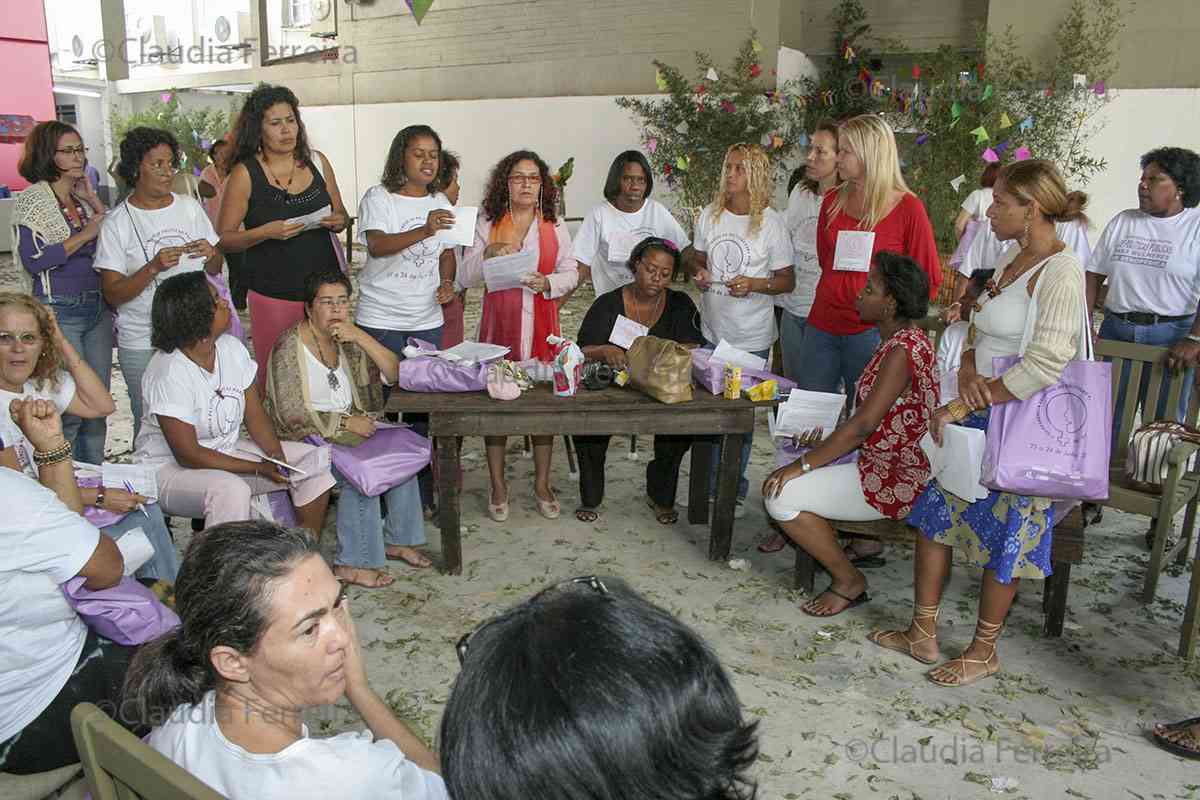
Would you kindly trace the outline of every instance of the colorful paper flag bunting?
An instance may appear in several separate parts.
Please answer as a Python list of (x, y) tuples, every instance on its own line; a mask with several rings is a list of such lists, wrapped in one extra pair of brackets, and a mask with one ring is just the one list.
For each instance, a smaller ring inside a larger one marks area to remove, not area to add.
[(966, 175), (960, 174), (959, 176), (949, 182), (952, 188), (956, 193), (959, 192), (961, 185), (966, 181)]
[(1027, 116), (1019, 125), (1019, 130), (1023, 132), (1027, 132), (1032, 128), (1034, 124), (1034, 120), (1033, 116)]
[(1003, 154), (1007, 150), (1010, 145), (1010, 141), (1007, 140), (994, 146), (993, 150), (994, 149), (997, 154)]
[(764, 147), (770, 147), (772, 140), (772, 135), (768, 133), (764, 133), (760, 138), (760, 144)]
[(686, 135), (690, 129), (688, 123), (685, 121), (683, 121), (676, 126), (675, 131), (678, 133)]
[(751, 40), (751, 48), (754, 53), (761, 53), (763, 49), (760, 41), (756, 38)]
[(171, 92), (164, 92), (160, 94), (160, 99), (162, 103), (169, 103), (172, 99), (173, 96)]
[(1087, 88), (1087, 78), (1085, 74), (1073, 74), (1073, 88)]
[(652, 137), (647, 140), (646, 145), (648, 151), (652, 154), (656, 152), (658, 145), (658, 139), (653, 137)]
[(919, 80), (921, 73), (921, 67), (917, 64), (913, 64), (912, 69), (912, 78), (915, 80)]
[(952, 119), (957, 121), (961, 115), (961, 106), (959, 102), (955, 101), (951, 107), (950, 112)]
[(916, 145), (923, 145), (928, 142), (930, 138), (930, 134), (926, 133), (921, 133), (923, 134), (918, 135), (915, 141)]
[(688, 169), (688, 160), (686, 156), (681, 155), (677, 158), (676, 163), (676, 167), (678, 170), (685, 171)]
[(1100, 80), (1094, 85), (1093, 90), (1097, 97), (1103, 97), (1106, 93), (1106, 85), (1104, 80)]
[(1027, 146), (1021, 146), (1014, 152), (1014, 161), (1020, 161), (1027, 160), (1033, 156)]
[(1000, 118), (999, 124), (998, 126), (1000, 130), (1006, 129), (1012, 126), (1012, 123), (1006, 112), (1002, 112)]
[(736, 110), (736, 106), (731, 100), (725, 99), (720, 102), (720, 107), (724, 112), (729, 113), (734, 113)]
[(1000, 159), (994, 149), (989, 147), (981, 155), (982, 160), (988, 163), (997, 163)]
[(990, 137), (985, 127), (980, 126), (969, 132), (976, 137), (976, 144), (980, 144), (989, 141)]
[(808, 134), (804, 132), (801, 132), (798, 138), (798, 144), (802, 147), (808, 147), (810, 140)]
[(659, 91), (667, 91), (667, 84), (665, 78), (660, 70), (656, 70), (655, 78), (657, 87)]
[(993, 88), (991, 84), (987, 84), (981, 97), (981, 101), (986, 101), (992, 96), (993, 92)]
[(762, 73), (762, 69), (761, 64), (755, 63), (750, 66), (749, 74), (751, 78), (756, 78)]
[(405, 0), (406, 3), (418, 24), (419, 25), (433, 4), (433, 0)]

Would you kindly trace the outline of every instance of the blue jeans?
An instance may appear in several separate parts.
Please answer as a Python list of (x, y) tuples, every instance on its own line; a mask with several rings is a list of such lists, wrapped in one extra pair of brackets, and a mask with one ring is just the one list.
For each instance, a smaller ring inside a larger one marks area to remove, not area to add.
[(798, 387), (804, 390), (834, 393), (839, 391), (839, 384), (843, 385), (852, 405), (858, 379), (880, 343), (879, 330), (874, 328), (855, 335), (834, 335), (810, 326), (805, 327), (800, 359), (804, 369), (797, 381)]
[(136, 450), (136, 442), (142, 421), (143, 409), (142, 378), (151, 358), (155, 352), (152, 348), (146, 350), (125, 348), (118, 346), (118, 360), (127, 388), (133, 420), (133, 443)]
[[(745, 499), (748, 494), (749, 484), (747, 477), (748, 464), (750, 457), (753, 439), (753, 431), (749, 434), (743, 436), (743, 442), (740, 463), (738, 494), (738, 499)], [(709, 482), (710, 496), (716, 496), (718, 470), (722, 451), (720, 446), (721, 436), (716, 439), (717, 445), (713, 451), (713, 459), (710, 467)], [(753, 355), (769, 360), (770, 347), (764, 350), (750, 351)], [(703, 346), (709, 349), (715, 349), (717, 345), (706, 340)]]
[[(47, 304), (54, 312), (63, 334), (83, 359), (97, 374), (106, 388), (110, 386), (113, 343), (113, 315), (99, 290), (90, 290), (77, 295), (55, 295), (53, 301)], [(85, 419), (64, 413), (62, 420), (64, 437), (73, 444), (75, 460), (99, 465), (104, 460), (107, 423), (105, 418)]]
[(418, 483), (411, 479), (384, 492), (382, 499), (387, 506), (386, 522), (382, 519), (380, 497), (367, 497), (358, 490), (333, 466), (332, 473), (340, 490), (336, 515), (338, 547), (334, 565), (368, 568), (380, 568), (386, 564), (385, 544), (403, 546), (413, 546), (426, 543)]
[[(399, 359), (404, 360), (403, 350), (410, 336), (431, 343), (440, 350), (444, 326), (420, 331), (397, 331), (360, 326), (366, 332), (394, 353)], [(435, 506), (431, 466), (426, 466), (418, 475), (418, 481), (423, 507), (431, 508)], [(428, 436), (428, 414), (409, 414), (404, 418), (416, 432), (423, 436)], [(387, 386), (383, 386), (385, 400), (389, 395), (391, 389)]]
[(174, 582), (179, 570), (179, 558), (160, 507), (156, 502), (145, 506), (146, 516), (136, 510), (128, 514), (121, 520), (115, 524), (103, 529), (103, 533), (115, 540), (134, 529), (141, 528), (155, 550), (153, 557), (135, 572), (135, 577), (142, 578), (159, 579)]
[(801, 368), (803, 364), (803, 343), (807, 326), (806, 321), (808, 317), (796, 316), (783, 309), (779, 319), (780, 340), (783, 368), (783, 376), (797, 383), (803, 373)]
[[(1194, 318), (1148, 325), (1138, 325), (1118, 318), (1111, 313), (1107, 313), (1098, 333), (1101, 338), (1117, 341), (1159, 346), (1168, 346), (1184, 338), (1190, 331)], [(1182, 421), (1186, 414), (1193, 382), (1194, 369), (1187, 369), (1183, 376), (1178, 408), (1170, 411), (1176, 421)], [(1121, 372), (1114, 408), (1114, 438), (1117, 434), (1116, 425), (1123, 410), (1132, 367), (1127, 362)], [(1168, 418), (1166, 380), (1165, 375), (1153, 417), (1148, 410), (1142, 409), (1143, 423)], [(1149, 386), (1149, 370), (1145, 370), (1142, 375), (1138, 389), (1138, 405), (1144, 404)]]

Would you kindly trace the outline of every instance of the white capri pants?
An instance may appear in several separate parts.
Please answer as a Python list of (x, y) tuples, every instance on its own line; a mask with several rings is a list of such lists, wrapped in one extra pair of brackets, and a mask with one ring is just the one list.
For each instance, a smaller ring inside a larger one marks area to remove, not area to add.
[(794, 519), (802, 512), (809, 512), (826, 519), (862, 522), (885, 519), (884, 515), (867, 503), (862, 488), (857, 463), (849, 463), (819, 467), (786, 483), (777, 498), (765, 500), (765, 506), (770, 518), (780, 522), (787, 522)]
[[(212, 469), (187, 469), (172, 460), (159, 468), (156, 475), (159, 489), (159, 502), (165, 514), (194, 518), (204, 517), (206, 528), (226, 522), (251, 520), (251, 500), (253, 496), (285, 489), (289, 490), (294, 506), (308, 505), (336, 484), (330, 470), (304, 477), (290, 485), (278, 484), (266, 478)], [(315, 448), (307, 443), (283, 441), (281, 445), (288, 463), (296, 463)], [(256, 446), (249, 439), (240, 439), (236, 446), (253, 452)]]

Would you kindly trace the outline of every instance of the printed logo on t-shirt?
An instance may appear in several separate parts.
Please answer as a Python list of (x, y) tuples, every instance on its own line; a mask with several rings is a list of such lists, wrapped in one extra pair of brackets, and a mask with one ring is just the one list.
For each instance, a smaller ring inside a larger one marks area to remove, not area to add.
[(1118, 242), (1113, 251), (1113, 260), (1133, 265), (1145, 266), (1157, 269), (1165, 269), (1173, 256), (1174, 248), (1174, 242), (1168, 239), (1156, 239), (1148, 237), (1130, 235), (1125, 237)]
[(227, 436), (239, 428), (243, 418), (244, 393), (233, 387), (221, 387), (209, 398), (207, 413), (207, 426), (212, 438)]
[[(403, 281), (419, 281), (429, 278), (437, 268), (442, 247), (436, 237), (428, 237), (400, 251), (392, 263), (392, 268), (386, 273), (387, 277)], [(403, 233), (415, 230), (425, 225), (426, 217), (413, 216), (406, 219), (400, 224), (398, 232)]]
[(743, 238), (734, 234), (724, 233), (716, 236), (710, 241), (708, 252), (708, 269), (712, 279), (712, 284), (709, 291), (719, 294), (729, 294), (725, 283), (743, 274), (750, 265), (752, 258), (750, 243)]
[(624, 264), (631, 255), (634, 247), (646, 238), (656, 235), (653, 229), (646, 225), (639, 225), (627, 230), (613, 232), (606, 244), (607, 254), (607, 261)]

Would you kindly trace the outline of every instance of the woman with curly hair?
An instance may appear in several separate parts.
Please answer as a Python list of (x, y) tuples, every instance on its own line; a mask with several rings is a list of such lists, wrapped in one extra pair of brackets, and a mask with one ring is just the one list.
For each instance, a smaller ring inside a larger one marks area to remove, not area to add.
[[(271, 348), (279, 334), (304, 318), (304, 284), (308, 275), (339, 266), (339, 242), (330, 234), (345, 230), (347, 217), (332, 166), (324, 154), (310, 149), (295, 94), (288, 87), (262, 84), (249, 94), (235, 126), (232, 159), (217, 227), (222, 251), (244, 253), (242, 269), (245, 278), (260, 391), (263, 385)], [(288, 220), (324, 211), (318, 226), (309, 229), (301, 223)]]
[[(766, 359), (777, 334), (773, 308), (774, 296), (790, 293), (794, 289), (793, 253), (783, 216), (769, 206), (773, 186), (770, 163), (760, 145), (741, 143), (728, 147), (712, 204), (704, 209), (697, 220), (694, 244), (684, 252), (684, 266), (702, 292), (700, 302), (701, 328), (707, 348), (714, 348), (723, 340), (732, 346)], [(741, 518), (749, 486), (746, 475), (753, 435), (743, 436), (739, 487), (735, 515)], [(714, 459), (709, 491), (715, 493), (717, 459)]]
[[(525, 287), (485, 293), (477, 340), (509, 347), (513, 361), (533, 359), (548, 363), (554, 357), (546, 336), (560, 334), (557, 299), (569, 294), (578, 283), (576, 261), (571, 255), (571, 241), (564, 222), (556, 218), (555, 205), (557, 191), (545, 162), (533, 151), (519, 150), (501, 159), (490, 175), (475, 232), (475, 244), (464, 252), (461, 283), (469, 288), (483, 283), (483, 262), (487, 258), (531, 251), (536, 257), (536, 271), (524, 276)], [(534, 496), (540, 513), (551, 520), (562, 512), (550, 484), (552, 436), (532, 437), (535, 468)], [(495, 522), (508, 519), (509, 495), (504, 476), (505, 437), (485, 437), (491, 485), (488, 513)]]
[(106, 301), (117, 310), (118, 360), (129, 394), (136, 440), (143, 414), (142, 376), (154, 351), (151, 341), (151, 305), (156, 290), (163, 280), (186, 272), (203, 270), (211, 276), (219, 275), (224, 260), (216, 247), (219, 240), (202, 205), (190, 196), (173, 194), (170, 186), (180, 163), (180, 147), (174, 136), (167, 131), (140, 126), (128, 132), (121, 141), (118, 171), (134, 191), (107, 216), (100, 233), (95, 262)]
[[(289, 489), (300, 524), (319, 537), (334, 481), (329, 468), (294, 473), (279, 464), (295, 465), (315, 449), (310, 444), (278, 440), (255, 383), (256, 366), (242, 342), (226, 333), (232, 312), (228, 303), (198, 275), (182, 274), (165, 281), (153, 299), (153, 340), (156, 351), (145, 373), (146, 410), (144, 424), (135, 442), (134, 461), (156, 469), (160, 503), (166, 514), (206, 520), (206, 526), (250, 519), (253, 496), (283, 489)], [(240, 434), (244, 422), (248, 438)]]
[[(1173, 369), (1195, 366), (1200, 357), (1200, 317), (1196, 313), (1200, 292), (1200, 155), (1188, 149), (1162, 146), (1141, 157), (1142, 173), (1137, 185), (1138, 207), (1120, 212), (1107, 224), (1087, 265), (1088, 308), (1093, 308), (1100, 288), (1107, 278), (1108, 290), (1099, 338), (1170, 347), (1168, 362)], [(1160, 391), (1157, 409), (1142, 411), (1145, 419), (1184, 418), (1193, 384), (1190, 374), (1183, 382), (1178, 408), (1167, 410), (1167, 391)], [(1115, 409), (1123, 409), (1130, 376), (1128, 364), (1122, 371)], [(1137, 389), (1140, 405), (1147, 396), (1149, 378), (1144, 375)]]

